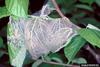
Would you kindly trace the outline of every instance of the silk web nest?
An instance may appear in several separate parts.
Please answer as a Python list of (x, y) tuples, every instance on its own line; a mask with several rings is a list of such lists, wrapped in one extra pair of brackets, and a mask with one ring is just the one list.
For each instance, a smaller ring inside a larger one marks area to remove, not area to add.
[[(42, 10), (42, 15), (40, 16), (34, 16), (36, 13), (28, 18), (29, 19), (24, 19), (22, 18), (18, 20), (13, 20), (10, 16), (10, 20), (8, 26), (9, 24), (11, 28), (12, 26), (12, 34), (10, 37), (8, 34), (8, 44), (11, 43), (16, 47), (19, 48), (21, 48), (21, 46), (25, 46), (31, 55), (33, 59), (38, 59), (40, 56), (48, 54), (49, 52), (53, 52), (53, 53), (58, 51), (69, 43), (73, 36), (77, 35), (76, 29), (78, 28), (70, 22), (66, 17), (60, 18), (51, 18), (45, 15), (47, 13), (44, 13), (44, 15)], [(47, 12), (47, 11), (43, 11), (46, 12)], [(45, 9), (47, 10), (47, 8)]]

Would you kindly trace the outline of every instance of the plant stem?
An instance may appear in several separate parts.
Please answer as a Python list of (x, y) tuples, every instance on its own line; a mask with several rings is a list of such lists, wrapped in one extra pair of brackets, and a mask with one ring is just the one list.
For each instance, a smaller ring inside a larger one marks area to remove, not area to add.
[(44, 61), (43, 60), (44, 63), (56, 65), (65, 66), (71, 66), (73, 65), (69, 65), (61, 63), (54, 62), (48, 61), (50, 62)]
[(77, 65), (72, 65), (68, 64), (60, 63), (49, 61), (48, 61), (43, 60), (39, 59), (44, 63), (55, 65), (59, 65), (65, 67), (80, 67)]
[[(63, 13), (61, 11), (55, 0), (51, 0), (51, 1), (53, 4), (55, 8), (59, 15), (63, 18), (65, 17)], [(71, 23), (69, 24), (72, 25), (77, 29), (80, 30), (78, 29), (82, 29), (80, 27), (74, 24), (66, 17), (67, 22)]]
[(56, 10), (58, 13), (62, 18), (65, 17), (63, 13), (61, 11), (55, 0), (51, 0), (53, 4), (56, 9)]

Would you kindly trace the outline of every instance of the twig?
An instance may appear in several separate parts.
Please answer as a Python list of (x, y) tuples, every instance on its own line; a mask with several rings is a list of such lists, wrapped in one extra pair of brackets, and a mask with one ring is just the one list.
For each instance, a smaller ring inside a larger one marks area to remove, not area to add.
[[(58, 13), (62, 18), (65, 17), (63, 13), (61, 11), (55, 0), (51, 0), (51, 1), (53, 4), (55, 8)], [(71, 24), (72, 25), (76, 27), (76, 29), (82, 29), (80, 27), (74, 24), (66, 17), (66, 20), (70, 22)]]
[(87, 50), (94, 56), (98, 64), (99, 63), (100, 65), (100, 55), (99, 55), (95, 52), (93, 51), (89, 45), (86, 45), (85, 48)]
[(44, 63), (56, 65), (65, 66), (71, 66), (73, 65), (68, 65), (63, 63), (51, 62), (52, 61), (46, 62), (48, 61), (43, 61)]
[(53, 4), (56, 9), (56, 10), (58, 13), (62, 18), (65, 17), (63, 13), (62, 13), (55, 0), (51, 0)]
[(39, 59), (44, 63), (55, 65), (59, 65), (65, 67), (80, 67), (78, 65), (74, 65), (68, 64), (60, 63), (49, 61), (48, 61), (43, 60)]

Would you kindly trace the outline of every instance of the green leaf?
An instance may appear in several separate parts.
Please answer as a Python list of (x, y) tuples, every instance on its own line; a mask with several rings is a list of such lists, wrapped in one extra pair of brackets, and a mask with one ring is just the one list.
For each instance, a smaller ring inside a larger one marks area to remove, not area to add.
[(5, 0), (6, 6), (6, 7), (8, 10), (12, 15), (13, 16), (14, 15), (16, 17), (27, 17), (28, 13), (28, 6), (29, 0)]
[(77, 4), (76, 7), (82, 9), (88, 10), (89, 11), (93, 11), (93, 8), (90, 6), (82, 4)]
[(81, 36), (90, 43), (95, 46), (99, 47), (100, 49), (100, 31), (95, 30), (91, 29), (80, 29), (79, 32), (80, 36)]
[(54, 53), (49, 55), (50, 59), (60, 63), (63, 63), (63, 60), (60, 54), (58, 53)]
[(0, 18), (2, 18), (10, 15), (10, 14), (6, 8), (7, 7), (0, 7)]
[(18, 67), (22, 67), (22, 65), (24, 61), (26, 54), (26, 50), (25, 46), (21, 47), (20, 49), (15, 47), (13, 44), (9, 44), (8, 46), (8, 50), (10, 59), (10, 63), (14, 66)]
[(93, 29), (99, 31), (100, 31), (100, 29), (92, 25), (93, 24), (88, 24), (87, 28)]
[(42, 64), (43, 61), (42, 60), (39, 60), (35, 61), (32, 65), (32, 67), (37, 67), (41, 64)]
[(100, 0), (95, 0), (96, 4), (100, 6)]
[(84, 3), (88, 3), (90, 5), (96, 0), (80, 0), (80, 2)]
[(87, 63), (86, 59), (82, 58), (74, 58), (76, 59), (72, 60), (72, 63), (82, 64), (85, 63), (86, 64)]
[(3, 44), (3, 40), (0, 36), (0, 48), (4, 47)]
[(73, 60), (75, 56), (80, 49), (80, 48), (84, 46), (86, 42), (81, 36), (75, 36), (68, 45), (68, 46), (65, 47), (64, 50), (65, 55), (69, 62)]

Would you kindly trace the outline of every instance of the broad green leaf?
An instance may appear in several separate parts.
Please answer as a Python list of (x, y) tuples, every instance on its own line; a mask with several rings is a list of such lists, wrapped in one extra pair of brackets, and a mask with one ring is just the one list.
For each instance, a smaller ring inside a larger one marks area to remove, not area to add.
[(82, 9), (88, 10), (89, 11), (93, 11), (93, 8), (90, 6), (82, 4), (77, 4), (76, 7)]
[(3, 40), (0, 36), (0, 48), (4, 47), (3, 46)]
[(5, 0), (6, 6), (6, 7), (11, 14), (17, 17), (27, 17), (28, 13), (28, 6), (29, 0)]
[(100, 0), (95, 0), (96, 4), (100, 6)]
[(85, 63), (86, 64), (87, 63), (86, 59), (82, 58), (74, 58), (76, 59), (72, 60), (72, 63), (82, 64)]
[(75, 56), (80, 49), (80, 48), (84, 46), (86, 42), (81, 36), (75, 36), (71, 41), (64, 49), (64, 53), (69, 62), (73, 60)]
[(96, 0), (80, 0), (80, 2), (87, 3), (90, 5)]
[(10, 15), (10, 14), (7, 9), (6, 7), (0, 7), (0, 18), (2, 18)]
[(7, 28), (7, 34), (8, 36), (12, 36), (13, 34), (13, 29), (12, 25), (8, 24), (7, 26), (8, 30)]
[(41, 64), (42, 64), (43, 61), (42, 60), (39, 60), (35, 61), (32, 65), (32, 67), (37, 67)]
[(63, 63), (61, 59), (56, 57), (53, 57), (52, 60), (57, 61), (55, 62)]
[(13, 44), (9, 44), (8, 46), (8, 50), (10, 59), (10, 63), (14, 66), (18, 67), (22, 67), (22, 65), (24, 61), (26, 54), (26, 48), (24, 46), (21, 48), (20, 49), (15, 47)]
[(63, 60), (60, 54), (58, 53), (54, 53), (49, 55), (50, 59), (60, 63), (63, 63)]
[(92, 25), (93, 24), (88, 24), (87, 28), (93, 29), (99, 31), (100, 31), (100, 29)]
[(81, 36), (90, 43), (95, 46), (99, 47), (100, 49), (100, 31), (95, 30), (91, 29), (80, 29), (79, 32), (80, 36)]
[(8, 45), (8, 49), (10, 60), (11, 63), (12, 61), (16, 56), (19, 50), (20, 49), (17, 49), (13, 46), (15, 45), (10, 44)]

